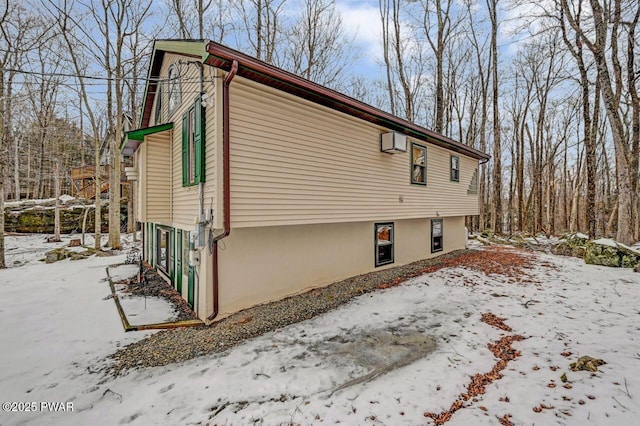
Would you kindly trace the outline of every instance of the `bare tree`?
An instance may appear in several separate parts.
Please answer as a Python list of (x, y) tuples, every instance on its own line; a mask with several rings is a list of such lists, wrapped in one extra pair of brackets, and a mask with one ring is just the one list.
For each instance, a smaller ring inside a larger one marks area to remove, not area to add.
[(491, 26), (491, 41), (490, 45), (492, 85), (493, 138), (493, 184), (492, 199), (493, 203), (492, 216), (492, 227), (495, 233), (503, 233), (502, 202), (502, 168), (501, 163), (502, 159), (501, 138), (501, 129), (499, 105), (498, 53), (498, 47), (497, 43), (498, 25), (497, 9), (499, 0), (485, 0), (488, 7)]
[(241, 23), (244, 28), (244, 35), (248, 41), (250, 53), (257, 58), (271, 64), (280, 65), (280, 59), (278, 55), (283, 36), (282, 17), (287, 0), (237, 0), (235, 3)]
[[(474, 17), (475, 11), (471, 9), (474, 7), (474, 2), (470, 0), (466, 0), (467, 15), (469, 20), (469, 28), (468, 37), (475, 59), (475, 67), (477, 67), (478, 85), (479, 86), (480, 106), (478, 125), (478, 148), (485, 153), (487, 149), (486, 132), (486, 128), (488, 120), (489, 86), (490, 82), (491, 62), (485, 55), (487, 45), (491, 39), (487, 37), (483, 38), (478, 29), (484, 22), (476, 22)], [(483, 230), (486, 229), (487, 225), (486, 211), (488, 195), (488, 190), (487, 179), (490, 174), (485, 169), (485, 167), (481, 167), (479, 171), (479, 222), (478, 227)]]
[(323, 85), (339, 89), (344, 88), (345, 74), (349, 66), (356, 60), (352, 46), (353, 39), (349, 39), (346, 35), (340, 15), (336, 12), (334, 0), (304, 0), (304, 6), (294, 25), (287, 32), (286, 61), (283, 65), (291, 72)]
[(26, 56), (37, 42), (38, 38), (33, 32), (44, 31), (40, 22), (21, 5), (15, 3), (3, 2), (0, 11), (0, 152), (0, 268), (5, 268), (4, 235), (4, 201), (5, 193), (4, 182), (6, 171), (6, 152), (9, 146), (15, 143), (12, 139), (13, 88), (14, 80), (19, 68), (25, 61)]
[(391, 114), (400, 115), (410, 121), (416, 121), (418, 114), (419, 104), (422, 99), (425, 63), (422, 47), (415, 39), (411, 39), (406, 32), (404, 22), (402, 17), (401, 0), (379, 0), (379, 8), (381, 20), (385, 71)]
[[(591, 104), (591, 83), (589, 77), (589, 71), (582, 42), (578, 33), (576, 31), (570, 40), (569, 30), (561, 9), (560, 11), (559, 27), (566, 47), (577, 63), (580, 79), (584, 139), (586, 155), (585, 160), (587, 189), (586, 206), (588, 236), (594, 239), (596, 235), (596, 208), (595, 204), (596, 190), (596, 133), (594, 128), (599, 114), (600, 100), (599, 84), (594, 92), (596, 97), (593, 103), (593, 115), (596, 119), (592, 119)], [(582, 20), (582, 2), (578, 3), (576, 13), (576, 24), (579, 25)]]
[(4, 226), (4, 173), (5, 165), (3, 152), (5, 148), (6, 129), (6, 119), (5, 98), (6, 94), (5, 89), (5, 67), (9, 60), (9, 49), (11, 38), (9, 33), (5, 27), (7, 21), (10, 14), (9, 3), (5, 2), (3, 10), (0, 13), (0, 31), (2, 34), (2, 38), (1, 42), (3, 47), (6, 46), (6, 48), (0, 57), (0, 269), (6, 268), (5, 257)]
[(444, 119), (446, 107), (445, 102), (445, 95), (444, 70), (446, 59), (445, 52), (452, 47), (451, 45), (457, 37), (457, 33), (461, 28), (466, 17), (464, 13), (456, 14), (455, 4), (454, 0), (423, 0), (423, 7), (424, 9), (422, 27), (427, 40), (430, 47), (433, 52), (436, 64), (435, 87), (435, 121), (433, 127), (435, 131), (442, 133), (445, 127)]
[(233, 18), (228, 0), (166, 0), (167, 4), (170, 9), (171, 13), (169, 20), (173, 18), (177, 20), (176, 24), (179, 37), (185, 39), (203, 39), (207, 37), (220, 42), (233, 31), (234, 25)]
[[(625, 43), (620, 40), (624, 26), (629, 34), (634, 34), (640, 12), (640, 4), (631, 0), (627, 1), (615, 0), (604, 5), (597, 0), (588, 0), (592, 12), (583, 20), (590, 20), (591, 30), (587, 33), (581, 24), (582, 18), (577, 12), (575, 2), (571, 5), (565, 0), (559, 0), (562, 11), (570, 27), (576, 32), (580, 42), (587, 46), (596, 61), (597, 76), (608, 121), (610, 127), (615, 150), (616, 174), (618, 183), (617, 240), (628, 245), (634, 242), (636, 224), (636, 200), (638, 196), (634, 191), (637, 186), (637, 170), (633, 170), (634, 163), (633, 156), (638, 154), (632, 151), (634, 142), (633, 137), (629, 137), (626, 131), (621, 102), (625, 85), (631, 83), (625, 90), (633, 100), (635, 90), (635, 64), (632, 63), (623, 68), (620, 62), (619, 53)], [(625, 80), (622, 74), (626, 72), (632, 72), (631, 76)], [(627, 39), (628, 43), (635, 44), (635, 39)], [(631, 111), (638, 111), (631, 102)], [(632, 54), (625, 59), (634, 59)], [(579, 0), (578, 5), (584, 0)]]
[(100, 148), (101, 144), (99, 120), (95, 104), (88, 96), (87, 82), (84, 76), (87, 70), (88, 58), (82, 55), (82, 40), (84, 35), (82, 27), (78, 23), (78, 19), (71, 14), (75, 3), (64, 1), (60, 6), (52, 0), (48, 0), (51, 7), (52, 18), (57, 22), (60, 34), (63, 39), (69, 55), (68, 58), (76, 74), (77, 87), (91, 125), (94, 150), (94, 162), (96, 170), (95, 177), (95, 210), (94, 249), (101, 250), (101, 193), (102, 187), (100, 161)]

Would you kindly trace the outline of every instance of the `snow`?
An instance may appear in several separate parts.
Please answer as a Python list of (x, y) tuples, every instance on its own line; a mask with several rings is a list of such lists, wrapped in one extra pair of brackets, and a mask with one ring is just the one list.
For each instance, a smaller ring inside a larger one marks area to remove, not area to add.
[(132, 295), (123, 291), (126, 286), (122, 284), (115, 284), (120, 281), (136, 276), (139, 271), (138, 265), (125, 264), (108, 266), (109, 276), (114, 283), (114, 286), (122, 308), (130, 325), (135, 326), (154, 324), (173, 321), (177, 318), (177, 313), (171, 303), (161, 298)]
[[(81, 252), (87, 250), (83, 247), (67, 247), (71, 239), (81, 239), (81, 234), (73, 233), (75, 234), (61, 234), (60, 238), (62, 242), (45, 243), (46, 238), (52, 236), (41, 234), (17, 234), (9, 236), (5, 236), (5, 263), (10, 268), (16, 267), (44, 260), (46, 252), (56, 248), (65, 247), (72, 251)], [(133, 246), (132, 235), (127, 235), (122, 240), (123, 249), (127, 249)], [(85, 233), (85, 243), (87, 247), (93, 247), (95, 239), (93, 234)], [(101, 237), (101, 243), (103, 247), (108, 242), (108, 236), (104, 233)]]
[(615, 240), (607, 238), (601, 238), (593, 241), (595, 244), (609, 246), (615, 248), (619, 247), (618, 246), (618, 244)]
[(636, 245), (628, 246), (621, 243), (617, 243), (619, 247), (630, 251), (637, 255), (640, 255), (640, 246)]
[[(44, 204), (48, 204), (55, 203), (56, 198), (48, 198), (44, 199), (27, 199), (16, 201), (9, 201), (4, 203), (4, 207), (12, 208), (29, 205), (34, 205), (38, 206)], [(76, 198), (67, 194), (62, 194), (59, 198), (62, 203), (68, 203), (68, 202), (76, 199)]]
[(576, 232), (578, 233), (572, 234), (577, 238), (587, 240), (589, 240), (589, 237), (587, 235), (580, 232)]
[[(584, 264), (582, 260), (539, 253), (527, 253), (536, 257), (536, 266), (529, 271), (535, 282), (525, 279), (515, 284), (507, 277), (485, 274), (461, 267), (444, 269), (412, 279), (400, 286), (364, 295), (333, 311), (249, 341), (226, 352), (163, 367), (134, 370), (114, 379), (94, 372), (106, 364), (103, 359), (119, 347), (148, 336), (151, 332), (124, 332), (112, 299), (102, 300), (110, 294), (105, 267), (124, 262), (124, 255), (50, 264), (29, 261), (26, 265), (0, 271), (0, 316), (3, 347), (0, 369), (0, 400), (5, 401), (73, 401), (73, 413), (0, 413), (0, 424), (130, 424), (134, 425), (213, 424), (383, 424), (396, 425), (431, 424), (422, 414), (446, 410), (465, 389), (472, 374), (489, 372), (497, 361), (486, 346), (506, 334), (522, 334), (526, 339), (512, 344), (522, 355), (507, 365), (502, 378), (488, 385), (485, 393), (454, 414), (448, 425), (494, 425), (507, 412), (515, 424), (602, 424), (635, 425), (640, 414), (640, 327), (636, 318), (640, 312), (640, 275), (629, 269), (616, 269)], [(377, 332), (416, 333), (435, 339), (437, 349), (411, 364), (336, 391), (342, 385), (371, 373), (372, 367), (347, 350), (347, 340)], [(569, 371), (569, 364), (584, 354), (607, 361), (596, 374)], [(480, 321), (481, 314), (487, 311), (504, 318), (514, 332), (503, 332)], [(7, 247), (26, 246), (20, 238), (8, 236)], [(563, 387), (559, 377), (566, 372), (572, 389)], [(542, 403), (555, 408), (536, 413), (532, 409)]]
[(622, 248), (630, 251), (636, 254), (640, 255), (640, 244), (635, 244), (631, 246), (626, 245), (618, 242), (612, 239), (604, 238), (600, 238), (602, 239), (595, 240), (594, 243), (608, 246), (616, 248)]

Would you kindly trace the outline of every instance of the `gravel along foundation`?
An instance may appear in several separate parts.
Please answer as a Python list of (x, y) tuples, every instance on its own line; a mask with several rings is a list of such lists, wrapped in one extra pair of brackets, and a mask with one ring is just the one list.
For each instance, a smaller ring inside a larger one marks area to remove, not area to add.
[[(116, 376), (129, 369), (145, 367), (160, 366), (183, 361), (208, 354), (223, 352), (240, 343), (277, 329), (308, 319), (336, 308), (356, 297), (369, 292), (398, 285), (410, 278), (447, 267), (463, 266), (489, 273), (503, 273), (508, 275), (521, 273), (531, 260), (524, 252), (503, 247), (493, 247), (485, 250), (459, 250), (431, 259), (422, 260), (406, 265), (361, 275), (301, 294), (244, 310), (208, 326), (169, 330), (160, 332), (120, 349), (109, 357), (110, 362), (105, 372)], [(506, 267), (499, 266), (506, 262)]]

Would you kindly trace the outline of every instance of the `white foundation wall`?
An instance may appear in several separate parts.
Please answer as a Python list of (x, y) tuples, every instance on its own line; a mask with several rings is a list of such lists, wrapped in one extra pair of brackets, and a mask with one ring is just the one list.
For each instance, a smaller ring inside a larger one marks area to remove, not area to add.
[[(464, 216), (432, 219), (443, 219), (443, 251), (431, 253), (431, 218), (344, 223), (301, 225), (232, 229), (230, 236), (219, 242), (219, 316), (215, 319), (221, 319), (231, 314), (254, 305), (276, 300), (361, 274), (402, 265), (418, 260), (437, 256), (455, 250), (465, 248)], [(394, 222), (394, 263), (375, 268), (375, 256), (374, 223)], [(211, 273), (212, 269), (210, 256), (207, 251), (201, 261), (198, 306), (199, 316), (204, 319), (212, 312), (213, 303)]]

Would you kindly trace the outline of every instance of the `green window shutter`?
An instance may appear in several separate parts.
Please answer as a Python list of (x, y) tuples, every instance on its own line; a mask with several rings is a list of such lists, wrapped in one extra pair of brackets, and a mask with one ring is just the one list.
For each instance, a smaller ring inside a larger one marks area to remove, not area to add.
[(205, 182), (205, 110), (202, 105), (201, 96), (198, 96), (195, 101), (195, 127), (194, 131), (195, 145), (195, 183)]
[(185, 186), (189, 184), (189, 157), (188, 153), (189, 135), (189, 131), (188, 112), (183, 115), (182, 124), (182, 185)]

